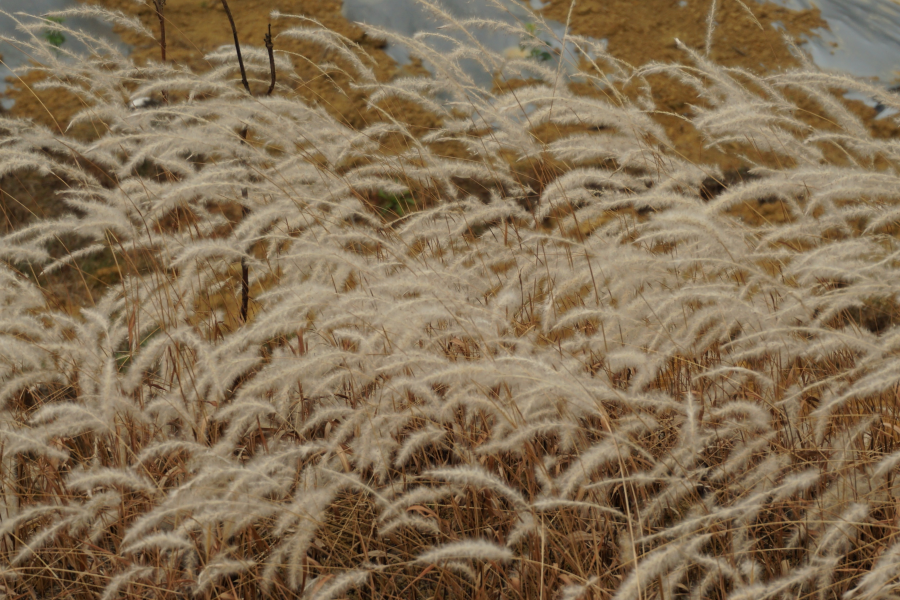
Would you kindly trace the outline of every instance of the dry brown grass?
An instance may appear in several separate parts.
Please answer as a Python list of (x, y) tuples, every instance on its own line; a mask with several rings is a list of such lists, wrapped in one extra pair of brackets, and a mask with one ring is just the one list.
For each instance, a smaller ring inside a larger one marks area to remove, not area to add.
[[(60, 219), (18, 220), (0, 236), (0, 591), (8, 599), (215, 598), (622, 598), (890, 598), (899, 593), (896, 467), (900, 440), (896, 213), (900, 155), (891, 141), (874, 138), (828, 90), (840, 85), (869, 86), (812, 72), (762, 77), (724, 69), (685, 47), (686, 65), (652, 65), (635, 71), (593, 47), (598, 65), (577, 84), (594, 86), (594, 95), (574, 94), (541, 64), (505, 62), (509, 78), (532, 76), (532, 84), (486, 91), (467, 86), (453, 59), (412, 40), (413, 50), (441, 69), (442, 95), (421, 88), (422, 80), (379, 81), (350, 41), (315, 27), (293, 33), (326, 48), (335, 62), (321, 71), (378, 100), (419, 95), (430, 110), (452, 100), (430, 133), (383, 113), (384, 120), (353, 129), (281, 85), (271, 98), (249, 97), (235, 84), (233, 63), (204, 76), (156, 64), (137, 71), (125, 57), (58, 64), (52, 51), (33, 41), (52, 76), (92, 107), (75, 119), (100, 133), (90, 144), (14, 119), (0, 121), (0, 173), (14, 173), (25, 186), (35, 172), (54, 173), (69, 211)], [(753, 167), (729, 174), (687, 160), (659, 123), (648, 78), (671, 77), (701, 96), (690, 125)], [(43, 268), (84, 273), (85, 298), (60, 308)], [(170, 103), (140, 111), (127, 108), (128, 94), (165, 91)], [(831, 125), (819, 130), (800, 117), (814, 99)], [(241, 266), (251, 275), (249, 318), (240, 317)], [(268, 80), (268, 63), (249, 50), (250, 79)], [(375, 198), (403, 199), (404, 210), (384, 211)]]

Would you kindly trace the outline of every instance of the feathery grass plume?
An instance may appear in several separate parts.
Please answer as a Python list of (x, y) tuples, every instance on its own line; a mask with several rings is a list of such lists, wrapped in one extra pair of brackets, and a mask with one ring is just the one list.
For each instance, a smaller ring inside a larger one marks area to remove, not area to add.
[(439, 563), (444, 561), (457, 559), (468, 560), (481, 560), (499, 562), (513, 560), (513, 553), (508, 549), (494, 544), (485, 540), (476, 539), (443, 545), (424, 553), (417, 558), (417, 562), (424, 563)]
[(349, 590), (361, 587), (366, 583), (369, 578), (369, 571), (362, 569), (358, 569), (345, 572), (335, 577), (329, 576), (323, 577), (321, 581), (317, 579), (310, 582), (311, 589), (310, 593), (303, 596), (304, 599), (331, 600), (342, 595)]
[(127, 586), (132, 582), (149, 576), (154, 573), (154, 568), (148, 566), (132, 565), (132, 566), (116, 575), (109, 583), (104, 590), (101, 600), (112, 600), (117, 596), (122, 588)]
[(633, 572), (617, 591), (614, 598), (619, 599), (639, 598), (644, 594), (643, 590), (649, 586), (651, 582), (658, 578), (661, 573), (665, 573), (672, 570), (677, 563), (691, 561), (695, 552), (708, 542), (710, 534), (696, 536), (653, 553), (647, 558), (636, 565)]
[(718, 0), (711, 0), (710, 7), (707, 17), (707, 27), (705, 43), (705, 56), (709, 57), (712, 48), (713, 38), (716, 22), (715, 18), (717, 9)]

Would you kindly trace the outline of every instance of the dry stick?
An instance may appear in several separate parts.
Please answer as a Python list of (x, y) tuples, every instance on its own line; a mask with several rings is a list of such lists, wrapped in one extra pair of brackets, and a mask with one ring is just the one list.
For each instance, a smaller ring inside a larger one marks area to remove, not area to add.
[(265, 46), (267, 50), (269, 60), (271, 80), (270, 81), (270, 85), (266, 93), (266, 96), (270, 96), (275, 87), (276, 81), (276, 73), (273, 49), (274, 49), (271, 33), (271, 24), (268, 24), (268, 33), (265, 34), (264, 39)]
[[(247, 319), (249, 303), (249, 267), (246, 258), (241, 257), (241, 299), (240, 316), (241, 322), (246, 323)], [(245, 204), (242, 208), (242, 218), (246, 218), (249, 214), (249, 210)], [(242, 197), (245, 201), (248, 197), (248, 191), (246, 187), (242, 189)]]
[[(154, 0), (154, 4), (156, 12), (160, 25), (160, 40), (161, 60), (164, 64), (166, 61), (166, 51), (167, 47), (166, 40), (165, 21), (163, 11), (166, 1), (167, 0)], [(163, 89), (162, 94), (164, 102), (168, 104), (168, 93)]]
[[(247, 92), (252, 95), (241, 53), (238, 35), (233, 17), (226, 0), (221, 0), (222, 4), (230, 23), (242, 78), (242, 83)], [(241, 283), (242, 289), (241, 300), (240, 317), (243, 324), (247, 321), (249, 302), (249, 267), (245, 258), (241, 258)], [(266, 95), (270, 95), (274, 89), (276, 78), (275, 66), (271, 33), (271, 24), (269, 23), (268, 32), (263, 38), (268, 52), (271, 75), (271, 83)], [(241, 142), (245, 144), (248, 131), (246, 127), (241, 131)], [(242, 217), (246, 218), (250, 212), (245, 203), (242, 207)], [(246, 201), (249, 192), (245, 186), (242, 190), (242, 198)]]
[(221, 0), (222, 4), (230, 23), (231, 27), (238, 60), (242, 78), (242, 83), (247, 92), (252, 95), (250, 90), (249, 83), (247, 79), (244, 64), (242, 58), (238, 36), (235, 23), (233, 17), (226, 0)]
[(166, 62), (166, 45), (165, 22), (163, 14), (163, 10), (166, 2), (166, 0), (154, 0), (154, 4), (157, 16), (160, 24), (160, 38), (161, 58), (162, 62)]
[[(242, 258), (242, 277), (241, 281), (242, 289), (242, 293), (240, 314), (242, 322), (246, 322), (248, 312), (249, 298), (249, 269), (245, 259)], [(271, 24), (268, 24), (268, 31), (264, 37), (264, 41), (268, 54), (270, 69), (270, 85), (266, 93), (267, 96), (271, 95), (274, 89), (276, 81), (276, 74), (274, 56), (273, 50), (274, 48), (271, 35)], [(230, 13), (227, 8), (226, 0), (222, 0), (232, 24), (237, 52), (241, 67), (243, 82), (249, 93), (249, 87), (245, 75), (238, 42), (236, 30), (234, 30), (234, 23)], [(247, 128), (242, 131), (242, 141), (246, 144)], [(242, 209), (242, 215), (245, 219), (249, 212), (245, 205)], [(242, 188), (242, 196), (245, 200), (248, 197), (247, 188)]]

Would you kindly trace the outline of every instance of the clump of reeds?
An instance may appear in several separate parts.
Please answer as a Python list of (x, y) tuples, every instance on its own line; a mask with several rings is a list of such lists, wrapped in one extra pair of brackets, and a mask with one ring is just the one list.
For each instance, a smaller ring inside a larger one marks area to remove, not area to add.
[[(0, 238), (0, 590), (11, 598), (342, 598), (890, 598), (900, 593), (896, 503), (900, 331), (895, 327), (900, 277), (897, 237), (900, 152), (895, 141), (875, 139), (831, 90), (856, 89), (900, 109), (900, 98), (858, 81), (808, 69), (764, 76), (717, 66), (687, 47), (683, 65), (628, 66), (589, 39), (567, 36), (581, 51), (580, 94), (571, 92), (569, 71), (529, 59), (506, 60), (469, 41), (441, 54), (424, 38), (398, 40), (436, 69), (437, 77), (378, 82), (358, 47), (306, 19), (284, 16), (296, 25), (280, 35), (315, 40), (328, 52), (321, 74), (364, 89), (385, 118), (357, 132), (295, 96), (289, 57), (278, 56), (279, 82), (271, 96), (252, 97), (238, 83), (232, 50), (207, 57), (218, 66), (201, 75), (169, 64), (136, 65), (96, 39), (97, 55), (67, 57), (41, 40), (43, 22), (23, 20), (24, 43), (54, 84), (79, 96), (85, 107), (72, 122), (90, 124), (97, 134), (88, 142), (20, 120), (0, 118), (0, 175), (35, 171), (61, 179), (68, 215), (34, 222)], [(716, 167), (686, 162), (657, 119), (652, 81), (661, 75), (695, 88), (698, 102), (682, 118), (716, 146), (745, 156), (751, 175), (729, 183)], [(96, 255), (116, 265), (121, 278), (73, 316), (48, 306), (41, 282)], [(479, 89), (459, 66), (460, 59), (479, 61), (487, 71), (531, 83), (495, 94)], [(416, 102), (439, 118), (439, 128), (418, 136), (388, 108), (399, 100)], [(250, 84), (265, 90), (271, 68), (264, 48), (243, 49)], [(814, 103), (830, 125), (811, 127), (796, 103)], [(379, 208), (378, 197), (404, 198), (410, 210), (394, 215)], [(250, 274), (248, 316), (240, 318), (242, 264)], [(168, 102), (137, 110), (130, 100), (164, 93)], [(464, 32), (485, 23), (455, 21), (435, 7), (450, 28)]]

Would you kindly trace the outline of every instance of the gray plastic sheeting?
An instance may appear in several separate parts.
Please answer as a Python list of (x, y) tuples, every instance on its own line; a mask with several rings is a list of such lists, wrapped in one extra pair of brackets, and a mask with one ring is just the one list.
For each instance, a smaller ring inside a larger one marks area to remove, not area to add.
[(893, 0), (781, 0), (780, 4), (795, 9), (819, 8), (824, 19), (828, 22), (830, 31), (819, 31), (820, 37), (809, 41), (805, 46), (815, 62), (824, 69), (838, 70), (860, 77), (877, 77), (883, 84), (890, 84), (900, 75), (897, 71), (900, 66), (900, 4)]
[[(894, 69), (900, 68), (900, 0), (772, 0), (795, 10), (818, 7), (831, 30), (819, 31), (820, 37), (809, 40), (803, 46), (817, 64), (825, 70), (839, 70), (858, 77), (875, 78), (887, 86), (900, 76)], [(431, 13), (415, 0), (344, 0), (343, 14), (351, 21), (362, 22), (409, 36), (418, 32), (438, 32), (438, 25)], [(527, 22), (532, 19), (522, 5), (514, 0), (505, 0), (508, 12), (492, 6), (486, 0), (441, 0), (441, 5), (457, 19), (477, 17), (500, 19), (508, 23)], [(477, 39), (488, 48), (500, 52), (516, 47), (521, 39), (513, 35), (482, 30), (475, 32)], [(485, 73), (473, 63), (464, 66), (477, 83), (487, 85), (491, 83), (491, 74)], [(408, 62), (409, 56), (405, 48), (389, 44), (386, 52), (402, 64)], [(558, 37), (562, 37), (563, 24), (550, 23)], [(446, 51), (452, 46), (448, 41), (435, 46)], [(688, 1), (708, 4), (710, 0), (680, 0), (684, 6)], [(531, 0), (532, 8), (541, 8), (541, 0)], [(441, 33), (453, 33), (441, 29)]]
[[(39, 15), (75, 7), (79, 4), (73, 0), (0, 0), (0, 9), (13, 15), (18, 12)], [(90, 35), (115, 41), (120, 50), (127, 51), (128, 47), (113, 32), (112, 27), (103, 22), (92, 19), (72, 18), (64, 21), (65, 26), (75, 30), (81, 30)], [(6, 88), (6, 78), (13, 76), (12, 69), (22, 66), (29, 60), (28, 56), (11, 44), (0, 41), (0, 54), (5, 64), (0, 64), (0, 93)], [(25, 38), (27, 34), (17, 31), (15, 21), (0, 13), (0, 35)], [(63, 47), (74, 52), (83, 51), (83, 47), (68, 35)], [(9, 108), (11, 101), (2, 100), (3, 107)], [(25, 23), (30, 22), (26, 17), (16, 16)]]
[[(829, 23), (829, 30), (817, 32), (819, 36), (808, 41), (804, 47), (815, 63), (824, 69), (840, 71), (858, 77), (876, 80), (886, 87), (893, 87), (900, 77), (900, 3), (895, 0), (780, 0), (780, 4), (794, 9), (819, 8), (823, 18)], [(864, 101), (871, 106), (879, 106), (874, 100), (854, 92), (845, 97)], [(896, 110), (882, 110), (879, 119), (896, 114)]]
[[(408, 36), (418, 33), (438, 33), (452, 37), (466, 45), (472, 45), (462, 33), (449, 28), (437, 29), (444, 23), (437, 19), (433, 12), (416, 0), (343, 0), (343, 14), (349, 21), (365, 23)], [(501, 0), (503, 6), (497, 6), (486, 0), (438, 0), (439, 5), (457, 20), (479, 18), (495, 20), (522, 26), (535, 20), (531, 12), (521, 3), (514, 0)], [(482, 46), (498, 53), (518, 51), (522, 36), (483, 28), (468, 27), (468, 31)], [(461, 65), (477, 84), (490, 87), (493, 74), (485, 72), (475, 61), (467, 60)], [(555, 22), (548, 22), (555, 35), (539, 34), (539, 38), (549, 43), (558, 53), (565, 26)], [(389, 43), (386, 49), (387, 54), (403, 65), (409, 62), (409, 54), (405, 47)], [(429, 38), (428, 44), (438, 50), (448, 52), (454, 47), (453, 41)], [(531, 0), (531, 5), (534, 10), (543, 6), (539, 0)], [(569, 63), (573, 58), (568, 55)]]

